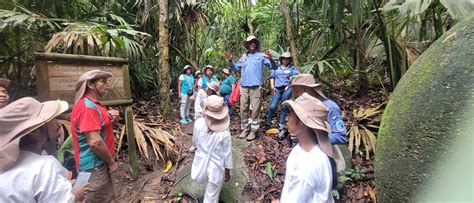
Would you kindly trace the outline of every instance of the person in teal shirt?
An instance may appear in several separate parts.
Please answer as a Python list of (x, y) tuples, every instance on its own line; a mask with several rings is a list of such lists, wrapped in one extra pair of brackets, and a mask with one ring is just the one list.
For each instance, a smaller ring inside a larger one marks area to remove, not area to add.
[(215, 72), (213, 67), (210, 65), (206, 65), (203, 71), (205, 71), (204, 72), (203, 76), (199, 79), (198, 84), (198, 90), (201, 89), (206, 89), (207, 87), (210, 83), (214, 83), (218, 84), (219, 82), (217, 78), (214, 75)]
[(221, 83), (220, 89), (220, 93), (223, 98), (226, 105), (229, 106), (229, 98), (233, 88), (236, 82), (235, 78), (232, 76), (229, 69), (223, 69), (223, 79)]
[(191, 66), (187, 65), (183, 67), (182, 73), (179, 77), (178, 87), (178, 91), (180, 99), (180, 114), (181, 118), (180, 122), (183, 124), (191, 123), (192, 121), (189, 114), (191, 105), (191, 97), (194, 93), (193, 86), (194, 82), (194, 78), (192, 74), (191, 73)]

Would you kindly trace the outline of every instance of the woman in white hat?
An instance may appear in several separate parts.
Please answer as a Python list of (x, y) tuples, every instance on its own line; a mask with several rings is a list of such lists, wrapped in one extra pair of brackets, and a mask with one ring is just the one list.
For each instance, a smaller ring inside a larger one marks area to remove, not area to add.
[(204, 117), (197, 119), (194, 126), (193, 139), (193, 145), (197, 148), (195, 154), (192, 165), (191, 178), (199, 183), (207, 181), (206, 190), (204, 197), (204, 203), (211, 202), (218, 203), (220, 191), (224, 182), (227, 182), (230, 178), (230, 170), (233, 166), (231, 136), (229, 128), (230, 120), (228, 114), (228, 109), (224, 103), (223, 98), (216, 95), (214, 95), (207, 98), (205, 106)]
[[(271, 71), (270, 78), (270, 84), (272, 89), (273, 95), (270, 102), (266, 125), (270, 127), (272, 126), (272, 120), (274, 113), (277, 108), (279, 103), (290, 99), (292, 94), (291, 81), (293, 77), (299, 74), (298, 69), (292, 65), (292, 57), (290, 52), (283, 52), (280, 58), (280, 64), (277, 69)], [(280, 108), (279, 123), (279, 127), (280, 131), (284, 130), (285, 124), (285, 118), (288, 110), (285, 105), (281, 105)]]
[(34, 99), (29, 97), (25, 97), (12, 103), (0, 110), (0, 198), (0, 202), (71, 202), (82, 200), (86, 186), (82, 186), (72, 189), (72, 185), (68, 178), (68, 173), (54, 157), (49, 155), (43, 156), (42, 154), (45, 145), (49, 139), (52, 139), (54, 132), (50, 132), (49, 125), (53, 125), (53, 119), (68, 109), (67, 102), (58, 100), (45, 102), (41, 103)]
[(223, 69), (222, 74), (223, 78), (221, 83), (220, 86), (220, 94), (224, 99), (225, 104), (228, 106), (229, 106), (229, 102), (228, 101), (233, 88), (236, 82), (235, 78), (231, 75), (231, 73), (229, 69)]
[(198, 84), (198, 89), (206, 89), (209, 84), (212, 83), (219, 83), (219, 81), (215, 75), (214, 76), (215, 71), (213, 67), (210, 65), (206, 65), (203, 70), (204, 71), (203, 76), (199, 79)]
[(10, 80), (5, 79), (1, 78), (0, 79), (0, 109), (1, 109), (6, 106), (9, 102), (10, 98), (7, 90), (10, 84)]
[(191, 123), (192, 121), (189, 114), (191, 105), (191, 99), (190, 99), (194, 94), (194, 90), (193, 86), (194, 82), (194, 78), (192, 74), (191, 75), (192, 70), (190, 65), (187, 65), (183, 67), (182, 73), (179, 77), (178, 88), (178, 94), (181, 100), (180, 103), (180, 114), (181, 118), (180, 122), (183, 124)]
[(286, 123), (290, 134), (297, 137), (299, 142), (292, 150), (286, 162), (286, 170), (284, 186), (282, 191), (281, 202), (334, 202), (331, 193), (332, 189), (337, 183), (335, 164), (333, 157), (332, 147), (328, 137), (328, 132), (330, 132), (329, 126), (325, 119), (329, 110), (317, 99), (305, 93), (294, 101), (289, 100), (283, 103), (291, 108), (289, 115), (286, 118)]

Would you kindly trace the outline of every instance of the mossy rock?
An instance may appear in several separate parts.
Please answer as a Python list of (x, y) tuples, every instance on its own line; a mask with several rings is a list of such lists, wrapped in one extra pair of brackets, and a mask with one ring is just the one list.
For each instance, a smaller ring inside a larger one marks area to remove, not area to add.
[[(247, 183), (248, 176), (248, 169), (245, 164), (243, 154), (241, 150), (249, 145), (248, 141), (241, 139), (233, 139), (232, 147), (233, 157), (233, 162), (234, 166), (231, 172), (231, 179), (223, 185), (221, 190), (219, 200), (228, 203), (234, 202), (245, 201), (245, 197), (242, 196), (242, 192), (244, 188)], [(205, 193), (206, 183), (198, 183), (192, 180), (190, 176), (191, 170), (192, 161), (182, 168), (178, 173), (176, 178), (179, 182), (172, 188), (170, 192), (170, 196), (175, 196), (180, 192), (188, 194), (202, 201)]]
[(440, 174), (434, 173), (434, 171), (441, 171), (448, 166), (446, 161), (441, 161), (440, 157), (451, 157), (454, 150), (453, 141), (469, 134), (466, 127), (459, 124), (465, 122), (474, 123), (474, 116), (467, 111), (468, 107), (474, 106), (474, 15), (460, 22), (431, 45), (417, 60), (402, 78), (392, 94), (383, 115), (383, 119), (379, 130), (375, 161), (375, 180), (380, 202), (411, 202), (419, 192), (438, 179)]

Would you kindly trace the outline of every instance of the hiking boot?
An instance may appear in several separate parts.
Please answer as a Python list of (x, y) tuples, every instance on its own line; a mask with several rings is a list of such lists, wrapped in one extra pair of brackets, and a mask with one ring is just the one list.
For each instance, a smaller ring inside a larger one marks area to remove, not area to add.
[(181, 124), (187, 124), (188, 122), (186, 118), (182, 118), (180, 121)]
[(238, 137), (238, 138), (243, 139), (247, 137), (249, 133), (250, 130), (248, 129), (244, 129)]
[(280, 141), (282, 141), (286, 138), (288, 133), (286, 129), (282, 128), (284, 129), (279, 130), (278, 136), (277, 136)]
[(187, 122), (190, 123), (193, 121), (191, 118), (186, 118)]
[(256, 132), (255, 131), (251, 131), (248, 135), (247, 137), (247, 141), (251, 141), (255, 139), (256, 137)]

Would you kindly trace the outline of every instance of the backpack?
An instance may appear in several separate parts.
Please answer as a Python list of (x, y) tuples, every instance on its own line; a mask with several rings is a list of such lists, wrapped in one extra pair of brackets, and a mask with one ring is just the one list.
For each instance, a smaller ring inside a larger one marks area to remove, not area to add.
[(238, 80), (232, 89), (232, 91), (229, 97), (229, 105), (231, 105), (231, 106), (238, 102), (240, 98), (240, 80)]

